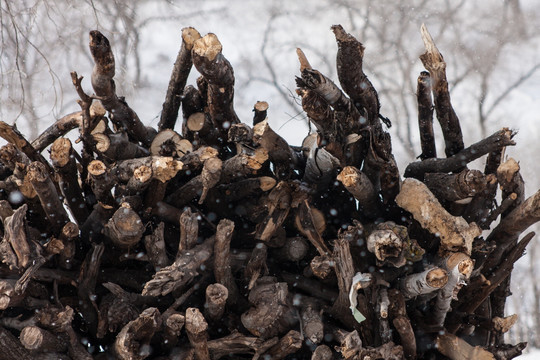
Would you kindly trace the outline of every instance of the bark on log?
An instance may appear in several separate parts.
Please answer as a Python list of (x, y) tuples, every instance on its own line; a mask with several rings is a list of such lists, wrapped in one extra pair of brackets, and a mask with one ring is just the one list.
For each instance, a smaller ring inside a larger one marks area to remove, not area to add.
[(38, 162), (32, 162), (28, 168), (28, 179), (31, 183), (39, 197), (42, 207), (46, 214), (49, 222), (54, 230), (59, 231), (69, 220), (69, 218), (58, 195), (55, 185), (49, 176), (49, 173), (46, 166), (42, 163)]
[(214, 124), (220, 129), (223, 143), (227, 139), (226, 134), (230, 126), (240, 122), (233, 108), (234, 84), (234, 73), (231, 65), (222, 53), (222, 45), (215, 34), (210, 33), (195, 41), (193, 47), (192, 52), (193, 64), (204, 77), (208, 84), (208, 110)]
[(418, 120), (420, 135), (420, 139), (422, 152), (419, 158), (423, 160), (430, 158), (435, 158), (437, 157), (436, 153), (435, 140), (433, 129), (433, 105), (431, 91), (432, 93), (432, 84), (429, 72), (424, 72), (423, 70), (418, 78), (417, 83), (417, 88)]
[(150, 348), (150, 341), (155, 332), (161, 327), (161, 316), (159, 312), (156, 308), (148, 308), (142, 312), (138, 318), (130, 322), (121, 330), (116, 338), (115, 344), (114, 346), (116, 354), (121, 360), (141, 360), (146, 358), (151, 355)]
[(91, 82), (95, 92), (100, 99), (104, 107), (109, 113), (111, 119), (118, 128), (126, 130), (130, 137), (136, 142), (141, 142), (149, 148), (156, 133), (155, 129), (145, 127), (136, 114), (128, 105), (123, 98), (119, 98), (116, 93), (116, 88), (114, 80), (115, 72), (115, 61), (109, 40), (103, 34), (97, 30), (93, 30), (89, 32), (90, 39), (89, 46), (95, 64), (93, 69)]
[(468, 224), (463, 218), (451, 216), (440, 204), (433, 194), (429, 190), (426, 185), (415, 179), (412, 178), (404, 180), (401, 191), (396, 198), (396, 203), (405, 210), (409, 211), (422, 227), (439, 237), (442, 250), (447, 251), (463, 251), (470, 255), (472, 250), (472, 245), (474, 238), (480, 235), (481, 231), (475, 223)]
[(437, 172), (446, 173), (459, 171), (470, 162), (479, 158), (484, 155), (497, 150), (506, 146), (516, 145), (512, 138), (516, 133), (504, 127), (503, 129), (457, 153), (445, 159), (437, 158), (433, 158), (415, 162), (409, 164), (405, 170), (404, 177), (410, 177), (423, 180), (425, 174), (429, 172)]
[(182, 28), (182, 44), (174, 64), (166, 95), (165, 102), (163, 103), (160, 121), (158, 125), (159, 132), (165, 129), (174, 129), (178, 114), (181, 102), (181, 95), (185, 86), (192, 66), (191, 51), (196, 40), (202, 37), (197, 30), (191, 27)]
[(201, 360), (211, 360), (207, 341), (207, 333), (208, 325), (203, 316), (197, 308), (188, 308), (186, 311), (186, 331), (190, 342), (195, 351), (196, 359)]
[(429, 71), (432, 82), (432, 88), (437, 118), (441, 126), (445, 142), (445, 153), (448, 158), (462, 151), (464, 148), (463, 138), (460, 125), (459, 120), (451, 104), (446, 75), (446, 64), (441, 54), (435, 44), (425, 25), (422, 23), (421, 31), (422, 39), (425, 45), (426, 51), (420, 58), (425, 68)]

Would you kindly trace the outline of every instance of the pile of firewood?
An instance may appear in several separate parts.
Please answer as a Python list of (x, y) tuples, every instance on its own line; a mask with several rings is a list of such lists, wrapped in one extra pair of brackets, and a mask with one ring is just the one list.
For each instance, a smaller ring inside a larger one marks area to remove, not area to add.
[[(503, 336), (517, 319), (503, 314), (512, 270), (534, 233), (517, 240), (525, 229), (540, 219), (540, 192), (525, 201), (524, 186), (517, 161), (504, 158), (504, 148), (513, 144), (514, 132), (505, 128), (465, 149), (459, 121), (450, 102), (444, 60), (426, 29), (421, 27), (426, 51), (420, 58), (426, 69), (418, 79), (418, 116), (422, 149), (421, 160), (409, 164), (401, 178), (391, 149), (390, 120), (381, 115), (378, 95), (362, 69), (364, 46), (339, 25), (331, 27), (337, 40), (337, 70), (341, 88), (313, 67), (299, 48), (300, 76), (296, 78), (298, 97), (316, 131), (308, 135), (301, 146), (291, 146), (270, 127), (265, 101), (255, 103), (252, 125), (240, 122), (233, 107), (234, 73), (215, 34), (202, 36), (193, 28), (183, 29), (181, 46), (170, 81), (157, 130), (143, 124), (115, 87), (115, 61), (108, 39), (98, 31), (90, 31), (90, 50), (95, 63), (91, 79), (93, 95), (82, 87), (82, 77), (71, 73), (81, 110), (63, 117), (31, 143), (14, 127), (0, 121), (0, 135), (9, 142), (0, 149), (0, 211), (2, 240), (0, 244), (0, 359), (259, 359), (510, 359), (520, 355), (526, 344), (506, 345)], [(446, 157), (437, 157), (433, 128), (433, 109), (443, 132)], [(466, 164), (487, 154), (484, 172), (469, 169)], [(200, 74), (195, 87), (185, 83), (193, 65)], [(75, 145), (63, 135), (76, 128), (80, 131)], [(181, 106), (183, 120), (180, 131), (174, 130)]]

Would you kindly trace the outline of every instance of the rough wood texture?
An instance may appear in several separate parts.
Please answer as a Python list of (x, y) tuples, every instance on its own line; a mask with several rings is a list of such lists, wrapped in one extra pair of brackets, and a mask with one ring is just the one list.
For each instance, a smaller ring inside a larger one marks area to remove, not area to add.
[[(123, 98), (118, 96), (114, 82), (115, 67), (112, 45), (98, 30), (90, 33), (90, 48), (95, 65), (91, 76), (95, 95), (87, 94), (76, 71), (70, 74), (82, 110), (59, 119), (31, 144), (15, 127), (0, 122), (0, 135), (10, 142), (0, 148), (0, 310), (0, 359), (235, 359), (240, 358), (267, 359), (450, 359), (485, 358), (510, 359), (520, 355), (526, 343), (506, 344), (504, 335), (517, 319), (504, 313), (512, 269), (535, 234), (520, 235), (540, 218), (540, 191), (527, 199), (519, 163), (511, 158), (503, 162), (505, 147), (513, 145), (514, 132), (505, 128), (465, 148), (448, 92), (445, 63), (426, 30), (422, 30), (427, 52), (421, 57), (429, 73), (421, 73), (416, 94), (422, 156), (407, 167), (403, 183), (397, 168), (387, 127), (392, 123), (379, 113), (380, 103), (375, 88), (367, 78), (363, 44), (336, 24), (338, 84), (311, 65), (303, 51), (297, 49), (301, 72), (296, 80), (304, 111), (315, 128), (298, 147), (290, 145), (269, 125), (269, 103), (260, 100), (254, 105), (253, 127), (239, 121), (233, 107), (235, 78), (232, 66), (223, 56), (221, 43), (213, 33), (201, 38), (196, 29), (184, 28), (181, 48), (171, 76), (157, 131), (141, 122)], [(432, 121), (432, 101), (443, 129), (447, 158), (436, 158)], [(61, 136), (77, 126), (82, 151)], [(469, 162), (488, 155), (483, 172), (466, 168)], [(192, 61), (202, 76), (186, 87)], [(183, 118), (182, 133), (173, 131), (181, 102)], [(51, 143), (51, 165), (39, 154)]]
[(193, 45), (201, 36), (197, 30), (191, 27), (182, 28), (182, 44), (173, 67), (173, 69), (167, 90), (165, 101), (163, 104), (160, 121), (158, 125), (159, 131), (166, 129), (173, 129), (176, 122), (181, 102), (181, 95), (186, 84), (192, 65), (191, 52)]

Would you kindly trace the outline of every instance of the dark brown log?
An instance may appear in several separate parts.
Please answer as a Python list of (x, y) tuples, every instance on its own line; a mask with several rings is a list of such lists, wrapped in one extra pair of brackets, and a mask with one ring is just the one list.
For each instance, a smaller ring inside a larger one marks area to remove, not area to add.
[(213, 321), (219, 321), (223, 316), (228, 296), (228, 289), (222, 284), (217, 283), (210, 285), (206, 288), (206, 296), (205, 309), (204, 313), (206, 318)]
[(169, 157), (178, 158), (183, 156), (188, 153), (193, 151), (193, 147), (189, 140), (183, 138), (177, 133), (171, 129), (166, 129), (159, 132), (154, 139), (150, 147), (150, 151), (152, 155), (157, 156), (165, 156)]
[(194, 42), (192, 53), (193, 64), (206, 80), (208, 84), (208, 109), (213, 122), (220, 130), (223, 143), (227, 139), (226, 134), (231, 125), (235, 124), (240, 122), (233, 108), (234, 84), (234, 73), (231, 65), (222, 53), (222, 45), (215, 34), (210, 33)]
[(440, 200), (453, 201), (457, 201), (472, 197), (476, 194), (482, 192), (486, 189), (487, 184), (490, 180), (479, 170), (470, 170), (466, 169), (457, 174), (435, 173), (427, 173), (424, 177), (424, 182), (433, 194)]
[(122, 203), (118, 210), (113, 215), (105, 225), (103, 229), (103, 234), (111, 239), (114, 244), (120, 248), (125, 249), (133, 247), (141, 240), (144, 230), (144, 226), (138, 214), (126, 203)]
[(254, 114), (253, 119), (253, 126), (254, 126), (268, 118), (267, 117), (267, 111), (269, 106), (267, 102), (265, 101), (257, 101), (257, 102), (254, 106), (253, 110)]
[(217, 282), (223, 285), (227, 288), (228, 292), (227, 304), (230, 306), (235, 305), (239, 299), (239, 291), (234, 279), (231, 268), (230, 257), (230, 245), (235, 225), (231, 220), (226, 219), (222, 219), (217, 226), (215, 237), (214, 252), (214, 274)]
[(331, 349), (326, 345), (319, 345), (313, 352), (311, 359), (312, 360), (331, 360), (333, 357), (333, 353)]
[(281, 181), (274, 187), (268, 196), (268, 201), (266, 205), (268, 209), (268, 214), (264, 220), (258, 224), (256, 228), (255, 239), (265, 242), (268, 242), (284, 222), (290, 210), (291, 194), (292, 190), (288, 183)]
[(35, 161), (41, 162), (45, 167), (48, 173), (51, 174), (53, 173), (52, 169), (48, 163), (45, 159), (24, 137), (17, 129), (15, 126), (8, 125), (8, 124), (0, 120), (0, 136), (25, 154), (30, 160)]
[(252, 252), (244, 271), (245, 280), (248, 282), (248, 289), (251, 290), (259, 277), (267, 275), (268, 269), (266, 262), (267, 258), (267, 246), (261, 242), (256, 244)]
[(419, 158), (423, 160), (430, 158), (435, 158), (437, 157), (436, 153), (435, 140), (433, 129), (433, 111), (434, 109), (432, 99), (432, 84), (429, 72), (422, 71), (417, 80), (417, 94), (416, 92), (418, 107), (418, 122), (420, 134), (420, 139), (422, 152)]
[(249, 337), (242, 334), (235, 330), (230, 335), (217, 339), (208, 341), (208, 346), (212, 359), (219, 359), (228, 355), (234, 355), (247, 354), (254, 355), (254, 357), (260, 356), (266, 352), (269, 348), (273, 346), (279, 341), (276, 337), (265, 341), (256, 337)]
[(201, 360), (211, 360), (207, 340), (207, 333), (208, 325), (200, 311), (196, 308), (188, 308), (186, 311), (185, 321), (186, 331), (190, 342), (195, 351), (196, 359)]
[(324, 217), (320, 211), (311, 207), (307, 199), (300, 204), (295, 220), (296, 227), (300, 230), (315, 247), (321, 256), (326, 256), (330, 254), (330, 251), (322, 236), (326, 226)]
[(205, 240), (202, 244), (198, 245), (192, 249), (184, 251), (176, 260), (172, 265), (163, 268), (154, 274), (151, 280), (146, 283), (142, 292), (142, 295), (156, 296), (165, 295), (175, 290), (181, 290), (195, 278), (199, 273), (201, 265), (205, 263), (213, 255), (214, 241), (214, 236)]
[(287, 142), (280, 136), (272, 130), (268, 123), (268, 120), (261, 120), (253, 128), (253, 142), (267, 151), (269, 159), (274, 165), (274, 173), (278, 179), (285, 179), (290, 178), (293, 169), (301, 162), (300, 155), (290, 148)]
[(114, 206), (115, 202), (113, 197), (111, 193), (111, 190), (114, 185), (114, 179), (111, 175), (111, 171), (102, 161), (98, 160), (93, 160), (88, 164), (87, 170), (92, 191), (96, 197), (97, 200), (101, 202), (110, 206)]
[(149, 344), (154, 334), (161, 326), (161, 316), (157, 308), (148, 308), (142, 312), (138, 318), (128, 323), (117, 335), (114, 347), (116, 355), (119, 359), (126, 360), (141, 360), (146, 358), (151, 354)]
[(315, 304), (307, 303), (301, 308), (300, 312), (302, 328), (304, 337), (312, 344), (319, 344), (323, 340), (324, 336), (324, 324), (322, 318), (322, 311), (319, 310)]
[(377, 93), (369, 80), (363, 71), (362, 64), (363, 66), (364, 47), (362, 43), (346, 32), (341, 25), (334, 25), (331, 28), (335, 35), (338, 46), (337, 59), (337, 74), (344, 91), (349, 95), (356, 108), (367, 116), (367, 122), (373, 126), (380, 126), (379, 121), (379, 113), (380, 105)]
[(77, 166), (75, 160), (74, 151), (70, 140), (66, 138), (59, 138), (52, 143), (50, 156), (52, 164), (56, 172), (59, 176), (59, 185), (66, 202), (71, 213), (77, 222), (82, 225), (88, 216), (89, 212), (84, 198), (83, 193), (78, 181), (78, 175)]
[(445, 151), (447, 158), (460, 153), (464, 148), (463, 138), (460, 125), (459, 120), (451, 104), (446, 75), (446, 64), (441, 54), (437, 48), (432, 38), (424, 24), (421, 28), (422, 39), (426, 48), (426, 52), (419, 57), (427, 71), (429, 71), (432, 82), (432, 89), (434, 97), (434, 101), (437, 118), (441, 126), (445, 142)]
[(163, 104), (160, 121), (158, 125), (159, 132), (165, 129), (174, 129), (181, 101), (181, 95), (185, 86), (192, 66), (191, 51), (196, 40), (202, 37), (197, 30), (191, 27), (182, 28), (182, 44), (173, 67), (173, 69), (167, 90), (165, 101)]
[(276, 283), (272, 278), (262, 278), (254, 288), (249, 292), (249, 302), (254, 305), (241, 316), (242, 323), (246, 329), (256, 336), (266, 339), (285, 333), (298, 322), (295, 309), (292, 306), (291, 301), (286, 283)]
[(482, 272), (488, 276), (494, 268), (501, 263), (508, 248), (514, 244), (517, 237), (530, 226), (540, 220), (540, 190), (524, 202), (509, 213), (490, 234), (486, 239), (488, 243), (497, 245), (495, 249), (489, 256), (483, 266)]
[(43, 353), (59, 351), (60, 352), (66, 352), (68, 345), (66, 339), (61, 339), (49, 331), (35, 326), (27, 326), (21, 332), (19, 338), (24, 347), (29, 350)]
[(375, 218), (379, 217), (381, 213), (378, 199), (376, 191), (373, 185), (367, 176), (354, 167), (350, 166), (347, 166), (338, 174), (337, 178), (350, 193), (358, 200), (360, 209), (365, 216), (371, 218)]
[(127, 104), (124, 99), (119, 98), (116, 93), (116, 87), (113, 79), (115, 75), (115, 59), (108, 39), (102, 33), (97, 30), (93, 30), (89, 33), (90, 37), (89, 47), (95, 64), (92, 74), (92, 85), (96, 94), (100, 99), (104, 107), (109, 113), (111, 119), (118, 128), (126, 130), (131, 139), (137, 142), (141, 142), (149, 148), (156, 133), (155, 129), (145, 127), (139, 119), (137, 115)]
[(445, 159), (437, 158), (428, 159), (421, 161), (410, 163), (405, 170), (404, 177), (413, 177), (417, 179), (423, 180), (425, 174), (431, 172), (437, 172), (446, 173), (459, 171), (468, 163), (484, 155), (506, 146), (515, 145), (515, 143), (512, 139), (516, 133), (506, 128), (505, 128), (472, 145), (456, 154)]
[(295, 237), (293, 238), (288, 238), (284, 246), (280, 248), (277, 252), (277, 257), (283, 259), (287, 261), (295, 262), (300, 261), (305, 258), (308, 252), (309, 248), (308, 242), (302, 237)]
[(270, 356), (271, 359), (281, 360), (288, 356), (288, 355), (296, 353), (302, 346), (302, 342), (303, 338), (299, 332), (295, 330), (290, 330), (287, 334), (280, 338), (277, 344), (270, 348), (266, 354)]
[(29, 165), (27, 176), (39, 197), (42, 207), (46, 214), (49, 222), (55, 231), (59, 231), (69, 220), (68, 216), (59, 197), (55, 186), (49, 175), (47, 168), (43, 163), (38, 162), (34, 162)]
[(150, 155), (149, 151), (145, 148), (129, 141), (127, 133), (120, 131), (120, 132), (111, 134), (97, 133), (92, 134), (93, 141), (95, 142), (95, 147), (98, 152), (106, 158), (112, 161), (129, 159), (143, 157)]
[(157, 270), (170, 264), (166, 251), (166, 247), (164, 233), (165, 225), (162, 221), (154, 231), (152, 235), (148, 235), (144, 237), (144, 242), (146, 251), (150, 262), (154, 267)]
[(0, 360), (30, 360), (34, 358), (28, 350), (23, 347), (16, 337), (3, 327), (0, 327)]
[[(71, 130), (82, 126), (82, 122), (83, 118), (81, 110), (73, 113), (66, 115), (59, 119), (52, 125), (48, 128), (33, 141), (32, 140), (32, 145), (36, 151), (40, 152), (59, 138), (63, 136)], [(105, 115), (103, 113), (101, 116)]]
[(4, 220), (4, 236), (0, 244), (0, 253), (2, 254), (3, 262), (16, 269), (25, 269), (29, 264), (32, 258), (32, 250), (28, 242), (26, 230), (26, 222), (25, 218), (27, 209), (27, 205), (25, 204), (15, 210), (13, 214)]

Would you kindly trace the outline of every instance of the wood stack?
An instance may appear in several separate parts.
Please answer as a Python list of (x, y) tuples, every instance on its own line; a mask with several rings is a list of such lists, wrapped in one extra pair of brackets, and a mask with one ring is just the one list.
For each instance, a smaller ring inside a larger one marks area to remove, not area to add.
[[(506, 345), (502, 337), (517, 319), (503, 313), (513, 266), (534, 234), (519, 235), (540, 218), (540, 192), (526, 199), (517, 161), (504, 158), (504, 147), (514, 145), (514, 132), (505, 128), (465, 149), (459, 121), (450, 101), (444, 60), (424, 26), (421, 33), (427, 50), (420, 58), (426, 69), (418, 79), (418, 101), (422, 154), (400, 176), (386, 129), (391, 122), (381, 115), (377, 93), (363, 71), (364, 46), (339, 25), (332, 27), (338, 44), (337, 65), (340, 87), (313, 67), (299, 48), (300, 75), (296, 80), (303, 108), (317, 131), (307, 136), (301, 147), (290, 146), (270, 125), (267, 102), (255, 103), (252, 126), (241, 122), (233, 109), (234, 73), (215, 34), (201, 35), (193, 28), (182, 29), (182, 45), (174, 66), (157, 130), (144, 126), (126, 100), (116, 93), (114, 56), (108, 39), (98, 31), (90, 31), (90, 48), (95, 64), (91, 79), (94, 95), (87, 95), (76, 72), (71, 75), (82, 109), (57, 121), (32, 143), (13, 127), (0, 122), (0, 135), (10, 143), (0, 149), (2, 240), (0, 244), (0, 359), (240, 359), (449, 359), (510, 359), (519, 355), (526, 344)], [(433, 127), (433, 108), (445, 139), (445, 157), (437, 157)], [(484, 172), (468, 169), (467, 163), (487, 155)], [(63, 135), (78, 127), (80, 151)], [(201, 74), (195, 86), (185, 84), (193, 64)], [(183, 120), (181, 134), (174, 131), (181, 106)], [(503, 198), (495, 200), (499, 186)]]

